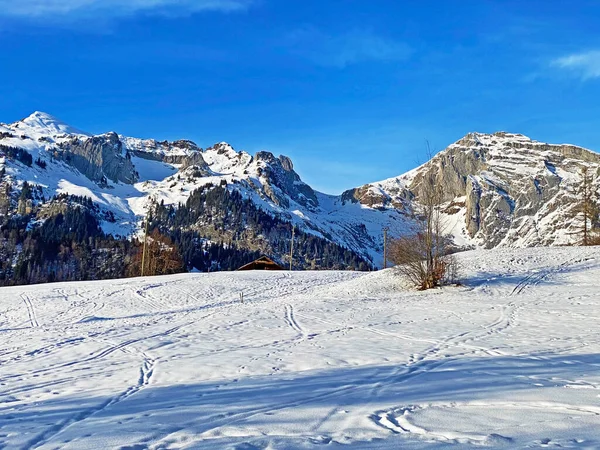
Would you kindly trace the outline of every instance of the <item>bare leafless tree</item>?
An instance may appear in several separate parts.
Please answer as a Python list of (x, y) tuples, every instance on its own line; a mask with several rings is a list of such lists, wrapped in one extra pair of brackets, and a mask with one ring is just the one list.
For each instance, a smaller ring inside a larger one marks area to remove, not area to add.
[[(182, 272), (185, 267), (181, 257), (175, 245), (170, 238), (162, 234), (155, 228), (147, 238), (147, 248), (145, 258), (142, 258), (142, 248), (143, 244), (139, 243), (137, 251), (131, 261), (127, 271), (128, 276), (138, 276), (142, 273), (147, 276), (162, 275)], [(144, 267), (142, 272), (142, 259), (144, 262)]]
[(415, 229), (413, 233), (393, 240), (390, 245), (389, 259), (396, 265), (398, 270), (411, 282), (421, 289), (429, 289), (450, 282), (454, 282), (458, 272), (458, 263), (455, 257), (449, 254), (450, 250), (450, 243), (445, 234), (445, 222), (442, 215), (441, 206), (444, 200), (443, 187), (437, 183), (435, 171), (431, 170), (422, 177), (417, 188), (417, 197), (421, 208), (415, 212)]

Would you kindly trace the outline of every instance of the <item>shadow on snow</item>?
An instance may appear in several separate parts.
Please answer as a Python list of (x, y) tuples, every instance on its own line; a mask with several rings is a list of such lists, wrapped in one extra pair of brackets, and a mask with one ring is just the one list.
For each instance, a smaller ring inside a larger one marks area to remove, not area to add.
[[(366, 419), (379, 411), (438, 402), (488, 402), (492, 409), (494, 399), (520, 401), (522, 393), (536, 389), (536, 396), (548, 402), (553, 402), (554, 387), (562, 389), (591, 376), (600, 377), (600, 354), (581, 354), (567, 356), (539, 355), (459, 358), (421, 361), (412, 365), (354, 367), (260, 376), (184, 385), (162, 386), (148, 385), (131, 396), (115, 403), (114, 397), (87, 398), (83, 395), (68, 397), (58, 397), (32, 405), (0, 404), (3, 425), (0, 443), (11, 430), (26, 433), (27, 447), (34, 447), (48, 442), (56, 446), (83, 437), (132, 445), (134, 449), (157, 448), (170, 448), (168, 443), (182, 432), (186, 435), (192, 448), (265, 448), (264, 443), (273, 440), (287, 443), (287, 449), (336, 442), (323, 438), (332, 409), (351, 412), (361, 408)], [(371, 429), (380, 431), (382, 437), (405, 440), (371, 420)], [(224, 427), (237, 427), (254, 431), (238, 436), (218, 433)], [(535, 428), (526, 427), (522, 430), (529, 440), (539, 437)], [(359, 448), (379, 448), (384, 442), (375, 440), (370, 443), (362, 443)], [(414, 437), (414, 449), (427, 443)], [(261, 430), (269, 436), (260, 436), (255, 430)], [(287, 436), (283, 430), (294, 430)]]

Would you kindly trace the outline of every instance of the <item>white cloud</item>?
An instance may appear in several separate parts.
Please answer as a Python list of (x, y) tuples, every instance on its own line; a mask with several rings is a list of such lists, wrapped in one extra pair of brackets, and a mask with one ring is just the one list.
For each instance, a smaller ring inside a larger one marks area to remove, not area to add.
[(214, 11), (231, 12), (246, 9), (254, 0), (0, 0), (0, 16), (47, 19), (57, 19), (64, 17), (90, 16), (100, 14), (105, 17), (107, 16), (114, 17), (131, 15), (140, 12), (151, 14), (155, 13), (172, 15), (181, 14), (186, 14), (203, 11)]
[(342, 68), (357, 63), (375, 61), (381, 61), (385, 62), (407, 60), (413, 51), (407, 44), (377, 35), (369, 31), (358, 30), (339, 35), (333, 35), (327, 34), (309, 27), (297, 30), (288, 36), (288, 43), (292, 51), (321, 65)]
[(573, 54), (558, 58), (552, 61), (552, 66), (558, 67), (562, 69), (567, 70), (585, 80), (595, 78), (600, 78), (600, 51), (596, 50), (597, 51), (591, 51)]

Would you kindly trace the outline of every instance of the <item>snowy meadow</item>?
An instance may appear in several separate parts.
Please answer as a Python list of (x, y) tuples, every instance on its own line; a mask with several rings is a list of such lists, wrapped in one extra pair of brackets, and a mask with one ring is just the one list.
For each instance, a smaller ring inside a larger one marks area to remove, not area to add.
[(410, 449), (485, 446), (511, 448), (600, 448), (600, 248), (564, 247), (476, 251), (460, 254), (463, 285), (421, 292), (408, 289), (393, 269), (369, 273), (345, 272), (234, 272), (0, 288), (0, 448), (15, 449), (280, 449), (311, 448)]

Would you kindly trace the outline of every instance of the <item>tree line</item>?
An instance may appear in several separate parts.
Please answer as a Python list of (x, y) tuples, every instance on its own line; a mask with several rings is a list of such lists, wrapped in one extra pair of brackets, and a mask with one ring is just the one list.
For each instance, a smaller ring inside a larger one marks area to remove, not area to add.
[(3, 145), (4, 144), (0, 144), (0, 153), (12, 159), (15, 159), (26, 165), (30, 167), (33, 162), (33, 157), (28, 151), (21, 148)]
[[(289, 262), (292, 226), (289, 221), (266, 212), (236, 190), (230, 190), (225, 186), (212, 186), (208, 185), (193, 191), (185, 204), (175, 205), (166, 205), (162, 202), (154, 205), (149, 215), (150, 229), (157, 229), (163, 234), (169, 235), (178, 247), (188, 269), (195, 268), (199, 270), (234, 270), (262, 255), (267, 255), (287, 266)], [(296, 230), (292, 266), (296, 269), (318, 269), (367, 270), (373, 269), (371, 263), (353, 251), (314, 234)], [(199, 235), (205, 238), (203, 246), (198, 239)]]
[[(163, 203), (153, 205), (148, 216), (148, 233), (144, 252), (144, 239), (127, 239), (104, 234), (99, 221), (101, 210), (90, 198), (60, 194), (46, 202), (36, 186), (24, 182), (16, 200), (9, 203), (8, 215), (0, 211), (0, 286), (60, 281), (93, 280), (138, 276), (142, 274), (142, 260), (145, 275), (160, 275), (194, 270), (203, 272), (235, 270), (265, 254), (285, 264), (290, 250), (290, 223), (266, 213), (235, 191), (231, 192), (222, 187), (202, 188), (194, 191), (186, 203), (177, 208)], [(354, 252), (310, 234), (297, 230), (295, 240), (294, 269), (340, 269), (369, 270), (371, 265)], [(28, 213), (16, 206), (28, 200), (33, 206)], [(9, 189), (9, 200), (13, 194)]]

